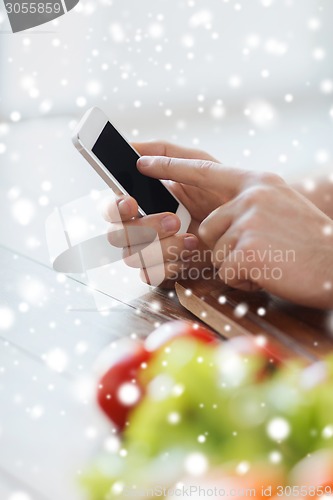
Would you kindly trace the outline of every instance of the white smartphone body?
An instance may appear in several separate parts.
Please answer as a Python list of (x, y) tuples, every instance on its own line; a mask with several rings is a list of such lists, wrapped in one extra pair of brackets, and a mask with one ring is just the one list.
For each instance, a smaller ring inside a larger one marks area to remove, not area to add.
[(140, 155), (125, 139), (110, 122), (104, 112), (95, 107), (87, 111), (75, 129), (72, 139), (75, 146), (116, 195), (129, 194), (137, 200), (139, 207), (139, 214), (143, 216), (155, 213), (172, 212), (178, 216), (181, 222), (179, 233), (186, 233), (190, 223), (191, 217), (189, 212), (160, 180), (145, 176), (138, 171), (136, 163)]

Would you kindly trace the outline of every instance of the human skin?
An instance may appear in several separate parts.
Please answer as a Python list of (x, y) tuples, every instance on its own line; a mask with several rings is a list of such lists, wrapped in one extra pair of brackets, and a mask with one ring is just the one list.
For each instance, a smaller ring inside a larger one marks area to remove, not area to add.
[[(159, 142), (133, 144), (141, 155), (137, 165), (142, 174), (159, 179), (171, 180), (170, 189), (190, 212), (192, 218), (188, 233), (184, 235), (177, 234), (181, 223), (176, 215), (168, 213), (149, 215), (143, 218), (137, 218), (137, 202), (129, 196), (110, 202), (106, 211), (106, 217), (111, 223), (112, 229), (118, 228), (116, 242), (111, 229), (109, 235), (110, 243), (124, 247), (124, 258), (128, 265), (140, 268), (142, 264), (137, 253), (140, 248), (140, 241), (129, 249), (126, 244), (126, 238), (119, 238), (119, 229), (151, 227), (157, 232), (159, 239), (155, 244), (162, 246), (163, 262), (155, 260), (158, 253), (152, 247), (151, 258), (145, 261), (149, 276), (163, 266), (166, 282), (177, 275), (184, 266), (208, 267), (207, 254), (222, 281), (235, 288), (249, 290), (262, 288), (280, 297), (299, 304), (321, 308), (333, 308), (333, 222), (330, 217), (333, 213), (333, 204), (328, 203), (333, 187), (326, 182), (317, 182), (317, 189), (310, 193), (301, 194), (302, 185), (293, 188), (277, 175), (225, 167), (207, 153)], [(200, 251), (207, 258), (192, 264), (191, 256)], [(272, 255), (289, 256), (291, 250), (295, 258), (284, 258), (279, 262), (272, 261)], [(142, 270), (142, 279), (148, 275)], [(277, 266), (280, 271), (272, 273)]]

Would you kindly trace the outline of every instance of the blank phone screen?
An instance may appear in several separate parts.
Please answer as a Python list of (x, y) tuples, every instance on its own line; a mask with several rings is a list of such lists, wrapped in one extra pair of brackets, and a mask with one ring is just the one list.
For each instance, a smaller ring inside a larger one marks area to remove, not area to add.
[(176, 213), (179, 204), (159, 180), (145, 176), (138, 171), (136, 164), (139, 156), (130, 146), (113, 126), (108, 122), (104, 128), (92, 149), (92, 151), (129, 194), (135, 198), (140, 206), (146, 214), (158, 213), (167, 211)]

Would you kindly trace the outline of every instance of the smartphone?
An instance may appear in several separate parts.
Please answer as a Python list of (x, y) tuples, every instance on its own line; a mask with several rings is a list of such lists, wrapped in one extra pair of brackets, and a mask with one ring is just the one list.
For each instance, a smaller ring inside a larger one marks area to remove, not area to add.
[(116, 195), (129, 194), (137, 200), (139, 207), (139, 215), (144, 216), (150, 214), (165, 212), (173, 212), (178, 216), (181, 222), (180, 233), (185, 233), (188, 229), (191, 217), (188, 211), (160, 180), (148, 177), (140, 173), (136, 166), (137, 161), (140, 155), (125, 139), (111, 123), (101, 109), (94, 107), (86, 112), (76, 128), (72, 139), (75, 146)]

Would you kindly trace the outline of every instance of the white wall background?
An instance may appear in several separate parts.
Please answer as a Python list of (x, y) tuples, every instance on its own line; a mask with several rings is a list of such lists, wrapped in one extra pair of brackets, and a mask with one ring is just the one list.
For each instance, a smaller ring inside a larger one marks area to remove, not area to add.
[[(243, 108), (252, 98), (271, 98), (280, 103), (286, 93), (293, 93), (297, 102), (303, 98), (312, 100), (321, 96), (320, 83), (329, 76), (332, 68), (331, 50), (333, 39), (331, 25), (333, 17), (333, 3), (329, 0), (220, 0), (198, 1), (163, 0), (134, 2), (130, 0), (101, 0), (93, 2), (82, 0), (76, 10), (64, 17), (30, 32), (1, 37), (2, 55), (1, 69), (2, 79), (2, 113), (9, 118), (12, 109), (18, 109), (24, 117), (64, 113), (78, 113), (79, 106), (102, 104), (111, 113), (124, 112), (140, 122), (146, 113), (155, 110), (155, 120), (163, 120), (164, 110), (173, 110), (172, 126), (176, 119), (184, 119), (184, 107), (196, 112), (198, 105), (197, 97), (202, 94), (206, 98), (204, 114), (208, 114), (217, 99), (223, 100), (226, 110)], [(1, 26), (6, 29), (5, 19)]]

